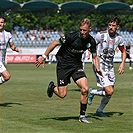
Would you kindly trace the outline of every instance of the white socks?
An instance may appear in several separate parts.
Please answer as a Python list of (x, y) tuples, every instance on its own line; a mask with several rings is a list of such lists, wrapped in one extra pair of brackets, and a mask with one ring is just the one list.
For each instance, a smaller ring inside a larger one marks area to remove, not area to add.
[(93, 90), (89, 93), (93, 95), (105, 96), (105, 91), (102, 90), (104, 89), (96, 89), (98, 90)]
[(105, 107), (108, 103), (111, 97), (112, 96), (106, 96), (106, 94), (104, 90), (103, 92), (103, 88), (99, 88), (101, 89), (93, 90), (91, 91), (90, 94), (95, 95), (103, 96), (101, 101), (100, 105), (97, 110), (98, 112), (102, 112)]

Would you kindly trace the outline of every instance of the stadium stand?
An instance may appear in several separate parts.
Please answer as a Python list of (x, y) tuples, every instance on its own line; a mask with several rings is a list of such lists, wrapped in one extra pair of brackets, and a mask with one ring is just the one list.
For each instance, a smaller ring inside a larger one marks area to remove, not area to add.
[(130, 41), (133, 47), (133, 32), (125, 31), (120, 31), (121, 36), (122, 35), (125, 42), (127, 45), (127, 41), (128, 43)]
[[(55, 40), (60, 38), (60, 32), (56, 31), (48, 31), (50, 32), (44, 31), (39, 31), (35, 30), (36, 40), (32, 41), (29, 37), (25, 37), (25, 33), (24, 33), (21, 31), (19, 31), (13, 32), (13, 40), (16, 46), (23, 47), (45, 47), (49, 46), (51, 42)], [(125, 31), (120, 31), (120, 33), (123, 37), (126, 44), (127, 44), (128, 41), (130, 41), (133, 47), (133, 32)], [(96, 32), (92, 31), (90, 34), (93, 36), (97, 35), (96, 34)], [(40, 36), (40, 32), (43, 35), (44, 39), (41, 39)], [(30, 31), (26, 32), (29, 33), (29, 32)]]
[[(19, 31), (13, 32), (13, 40), (16, 46), (23, 47), (45, 47), (49, 46), (49, 45), (53, 40), (61, 38), (60, 37), (60, 36), (59, 32), (55, 31), (48, 32), (44, 31), (36, 31), (35, 29), (35, 33), (34, 31), (36, 37), (35, 41), (33, 38), (33, 40), (29, 37), (25, 36), (25, 34), (30, 34), (30, 33), (29, 31), (25, 33), (24, 33), (21, 31)], [(41, 39), (40, 37), (40, 33), (43, 35), (44, 39)]]

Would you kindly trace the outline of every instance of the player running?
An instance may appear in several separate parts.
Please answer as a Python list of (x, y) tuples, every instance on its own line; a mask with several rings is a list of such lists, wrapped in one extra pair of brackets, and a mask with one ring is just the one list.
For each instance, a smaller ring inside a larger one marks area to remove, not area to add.
[(12, 36), (10, 32), (5, 31), (4, 28), (6, 24), (6, 21), (4, 17), (0, 16), (0, 84), (1, 84), (9, 80), (11, 76), (9, 72), (8, 71), (5, 66), (5, 62), (6, 52), (8, 44), (9, 44), (10, 48), (14, 51), (19, 52), (19, 50), (14, 44), (12, 40)]
[(52, 81), (49, 83), (47, 93), (48, 93), (48, 97), (52, 97), (53, 93), (55, 93), (58, 97), (63, 98), (65, 98), (67, 94), (68, 86), (71, 77), (80, 89), (81, 90), (80, 103), (80, 112), (79, 121), (82, 122), (87, 123), (91, 123), (91, 121), (86, 119), (85, 113), (87, 108), (88, 96), (88, 82), (87, 77), (83, 69), (83, 65), (81, 60), (82, 56), (83, 53), (89, 48), (92, 54), (92, 58), (93, 58), (95, 62), (94, 64), (98, 73), (102, 75), (100, 70), (99, 67), (99, 63), (98, 58), (96, 52), (96, 44), (95, 40), (89, 33), (91, 29), (91, 24), (89, 19), (86, 18), (82, 20), (79, 27), (79, 31), (72, 32), (67, 34), (63, 36), (58, 40), (53, 41), (42, 56), (38, 58), (38, 59), (36, 62), (36, 66), (39, 67), (41, 63), (42, 64), (44, 65), (46, 58), (53, 49), (57, 46), (61, 45), (56, 55), (57, 59), (57, 84), (59, 85), (55, 86), (53, 81)]
[(119, 28), (119, 23), (120, 21), (118, 17), (113, 17), (115, 18), (110, 19), (108, 23), (108, 29), (105, 31), (98, 32), (95, 38), (97, 43), (97, 53), (99, 58), (100, 64), (100, 68), (103, 74), (103, 77), (96, 72), (94, 67), (94, 71), (96, 75), (97, 83), (102, 88), (97, 90), (89, 89), (90, 93), (88, 100), (88, 104), (91, 105), (95, 94), (96, 95), (102, 96), (102, 99), (100, 105), (97, 110), (96, 113), (98, 115), (103, 117), (107, 117), (108, 116), (103, 113), (103, 110), (108, 103), (110, 99), (114, 92), (115, 76), (114, 72), (113, 61), (116, 49), (117, 49), (118, 47), (122, 54), (121, 59), (122, 57), (122, 61), (118, 69), (119, 74), (123, 74), (124, 72), (125, 63), (126, 57), (126, 52), (124, 46), (123, 40), (121, 36), (117, 33), (117, 29)]

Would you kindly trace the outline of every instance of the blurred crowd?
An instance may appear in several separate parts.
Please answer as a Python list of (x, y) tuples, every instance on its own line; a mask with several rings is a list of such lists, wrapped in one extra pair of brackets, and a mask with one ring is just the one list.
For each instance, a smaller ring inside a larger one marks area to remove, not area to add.
[[(53, 29), (39, 30), (35, 29), (31, 29), (29, 30), (24, 28), (24, 27), (21, 28), (17, 26), (15, 27), (14, 28), (14, 29), (12, 33), (13, 37), (13, 40), (16, 45), (20, 47), (45, 47), (49, 46), (50, 43), (54, 40), (59, 39), (62, 33)], [(129, 31), (119, 31), (122, 36), (123, 36), (125, 43), (129, 42), (130, 40), (132, 47), (133, 45), (133, 32)], [(90, 34), (94, 37), (96, 35), (96, 31), (91, 31)]]

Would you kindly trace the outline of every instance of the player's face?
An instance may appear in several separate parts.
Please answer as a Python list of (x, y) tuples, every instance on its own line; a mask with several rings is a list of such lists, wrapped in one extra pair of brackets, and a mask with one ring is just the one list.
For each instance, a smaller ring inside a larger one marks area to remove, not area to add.
[(117, 22), (111, 22), (109, 23), (108, 24), (108, 29), (109, 35), (114, 36), (116, 32), (116, 31), (119, 27), (120, 26), (115, 23)]
[(131, 44), (132, 43), (128, 42), (128, 46), (131, 46)]
[(0, 31), (2, 31), (4, 29), (5, 23), (4, 19), (2, 18), (0, 18)]
[(89, 26), (86, 24), (82, 26), (80, 26), (80, 34), (82, 38), (86, 38), (91, 30), (91, 27), (87, 27)]

